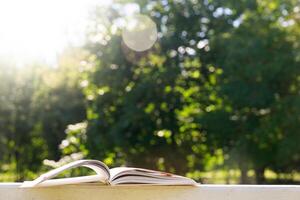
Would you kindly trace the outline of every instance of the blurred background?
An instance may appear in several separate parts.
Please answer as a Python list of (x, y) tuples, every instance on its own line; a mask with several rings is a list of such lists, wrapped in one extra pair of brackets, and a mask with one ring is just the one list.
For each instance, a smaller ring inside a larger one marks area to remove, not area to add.
[(300, 9), (299, 0), (135, 0), (75, 0), (25, 0), (0, 1), (0, 181), (20, 181), (32, 179), (48, 170), (74, 160), (85, 158), (102, 160), (110, 167), (126, 165), (167, 171), (190, 177), (203, 183), (221, 183), (280, 184), (300, 182)]

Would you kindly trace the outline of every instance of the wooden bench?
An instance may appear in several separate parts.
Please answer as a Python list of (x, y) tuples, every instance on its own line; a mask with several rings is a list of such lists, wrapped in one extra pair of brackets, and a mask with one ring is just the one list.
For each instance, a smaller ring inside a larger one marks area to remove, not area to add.
[(18, 183), (0, 183), (0, 200), (159, 200), (210, 200), (300, 200), (300, 186), (292, 185), (286, 185), (278, 186), (272, 185), (268, 186), (264, 185), (200, 185), (192, 187), (190, 186), (106, 186), (94, 184), (68, 185), (64, 186), (44, 188), (24, 189), (19, 188), (20, 184)]

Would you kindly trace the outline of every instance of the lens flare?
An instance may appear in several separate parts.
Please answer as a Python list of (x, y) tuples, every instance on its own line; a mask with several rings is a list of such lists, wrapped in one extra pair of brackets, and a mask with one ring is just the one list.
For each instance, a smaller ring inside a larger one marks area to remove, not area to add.
[(147, 16), (138, 14), (138, 15), (129, 16), (126, 20), (126, 24), (122, 31), (122, 38), (127, 47), (135, 51), (141, 52), (149, 49), (153, 46), (157, 39), (157, 28), (155, 23), (148, 17)]

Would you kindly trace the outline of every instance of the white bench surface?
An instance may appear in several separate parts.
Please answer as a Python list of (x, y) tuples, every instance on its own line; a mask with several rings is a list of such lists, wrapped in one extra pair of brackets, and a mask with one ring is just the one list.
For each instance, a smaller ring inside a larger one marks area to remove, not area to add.
[(300, 186), (294, 185), (207, 185), (187, 186), (148, 186), (144, 185), (134, 186), (130, 185), (116, 186), (107, 186), (96, 184), (91, 184), (69, 185), (53, 187), (41, 188), (25, 189), (19, 188), (20, 183), (0, 183), (0, 200), (160, 200), (224, 200), (300, 200)]

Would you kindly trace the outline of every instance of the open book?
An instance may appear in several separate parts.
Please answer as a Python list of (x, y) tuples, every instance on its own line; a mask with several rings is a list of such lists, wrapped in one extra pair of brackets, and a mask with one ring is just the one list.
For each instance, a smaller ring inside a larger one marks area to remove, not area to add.
[[(35, 187), (52, 186), (69, 184), (88, 183), (93, 183), (97, 182), (109, 185), (128, 184), (142, 184), (165, 185), (194, 185), (197, 183), (195, 181), (189, 178), (168, 173), (140, 168), (120, 167), (110, 169), (103, 163), (97, 160), (78, 160), (65, 165), (50, 171), (42, 175), (36, 179), (32, 181), (25, 181), (20, 187)], [(79, 167), (86, 167), (91, 169), (95, 171), (97, 175), (84, 176), (69, 178), (52, 179), (64, 171)]]

